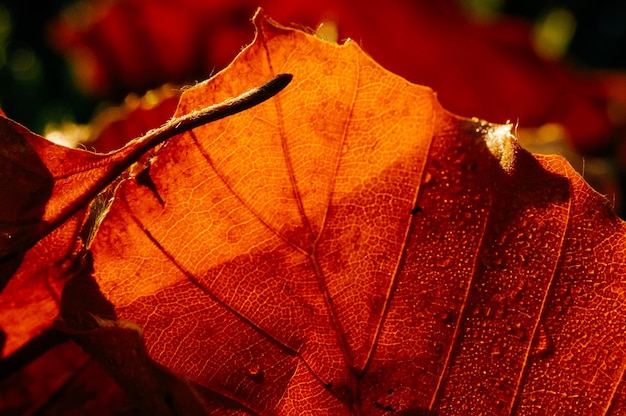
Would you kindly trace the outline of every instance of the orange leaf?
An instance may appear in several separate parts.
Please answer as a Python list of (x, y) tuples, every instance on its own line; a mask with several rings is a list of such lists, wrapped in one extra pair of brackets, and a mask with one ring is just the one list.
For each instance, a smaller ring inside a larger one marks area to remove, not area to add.
[(6, 117), (0, 116), (0, 289), (0, 326), (4, 334), (2, 357), (7, 356), (49, 326), (58, 313), (58, 306), (61, 289), (67, 279), (77, 273), (83, 264), (82, 244), (89, 241), (95, 228), (108, 207), (114, 187), (107, 191), (108, 187), (115, 184), (124, 171), (158, 144), (185, 130), (244, 110), (269, 98), (286, 85), (291, 77), (282, 75), (263, 87), (247, 91), (244, 99), (233, 99), (171, 120), (163, 126), (130, 143), (116, 152), (99, 154), (58, 146), (33, 133)]
[[(611, 212), (608, 202), (589, 187), (559, 156), (534, 157), (519, 148), (508, 127), (459, 118), (443, 110), (430, 89), (416, 86), (380, 68), (351, 41), (339, 47), (295, 30), (280, 27), (256, 16), (257, 38), (229, 67), (207, 83), (184, 92), (178, 110), (179, 116), (252, 87), (281, 72), (294, 73), (294, 82), (279, 96), (242, 114), (194, 129), (164, 146), (144, 168), (144, 183), (132, 178), (120, 183), (113, 203), (92, 244), (94, 278), (117, 317), (92, 318), (82, 292), (64, 293), (66, 326), (78, 323), (86, 348), (111, 355), (120, 344), (118, 338), (88, 340), (93, 331), (129, 331), (129, 320), (142, 327), (147, 355), (158, 364), (191, 380), (207, 411), (219, 414), (382, 414), (393, 411), (403, 414), (507, 414), (602, 413), (622, 410), (626, 306), (622, 277), (626, 272), (624, 223)], [(131, 385), (133, 364), (142, 375), (149, 371), (142, 351), (137, 362), (110, 363), (111, 370)], [(89, 263), (82, 278), (88, 280)]]

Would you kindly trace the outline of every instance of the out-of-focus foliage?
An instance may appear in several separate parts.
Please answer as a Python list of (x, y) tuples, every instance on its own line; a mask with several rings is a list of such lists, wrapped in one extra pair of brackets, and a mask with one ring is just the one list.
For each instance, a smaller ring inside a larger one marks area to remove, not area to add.
[[(89, 122), (97, 103), (94, 97), (85, 96), (77, 89), (70, 70), (60, 53), (51, 47), (49, 25), (67, 8), (76, 4), (76, 0), (64, 0), (52, 2), (37, 2), (33, 0), (4, 0), (0, 6), (0, 106), (9, 116), (41, 134), (49, 123), (58, 125), (65, 121)], [(536, 38), (551, 44), (539, 44), (540, 48), (554, 52), (556, 47), (566, 48), (567, 57), (586, 67), (620, 69), (626, 67), (626, 54), (619, 53), (626, 45), (626, 3), (616, 0), (602, 2), (521, 0), (458, 0), (466, 11), (476, 19), (493, 19), (500, 13), (522, 17), (537, 24)], [(249, 24), (247, 15), (240, 19), (242, 24)], [(224, 62), (228, 62), (233, 56), (228, 56)], [(145, 91), (131, 91), (139, 94)]]
[(46, 31), (50, 21), (62, 11), (75, 2), (68, 0), (38, 2), (34, 0), (5, 0), (0, 3), (0, 107), (8, 115), (37, 132), (43, 132), (47, 123), (59, 123), (63, 121), (72, 121), (87, 122), (91, 116), (95, 105), (95, 100), (79, 92), (76, 88), (66, 61), (58, 52), (52, 49)]

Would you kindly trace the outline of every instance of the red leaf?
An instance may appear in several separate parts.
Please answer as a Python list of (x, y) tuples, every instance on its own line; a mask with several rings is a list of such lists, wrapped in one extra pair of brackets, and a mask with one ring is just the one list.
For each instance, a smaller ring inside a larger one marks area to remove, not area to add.
[(16, 123), (2, 116), (0, 122), (0, 288), (0, 309), (2, 313), (2, 329), (7, 334), (2, 356), (8, 355), (48, 326), (58, 313), (58, 302), (70, 260), (77, 249), (76, 240), (85, 215), (85, 206), (91, 200), (81, 201), (87, 189), (94, 186), (103, 173), (112, 169), (107, 157), (57, 146), (30, 132)]
[(26, 414), (79, 414), (102, 415), (109, 414), (130, 415), (132, 409), (129, 405), (129, 400), (103, 369), (98, 365), (75, 344), (71, 342), (66, 342), (46, 352), (20, 371), (10, 375), (2, 374), (3, 378), (0, 382), (0, 407), (5, 414), (21, 415)]
[[(64, 293), (66, 326), (78, 324), (84, 345), (98, 355), (125, 354), (126, 359), (109, 367), (128, 385), (133, 385), (133, 368), (142, 376), (162, 367), (189, 379), (202, 399), (197, 403), (216, 414), (382, 414), (392, 410), (404, 414), (467, 414), (602, 413), (622, 410), (626, 305), (622, 277), (626, 272), (624, 223), (612, 213), (607, 201), (595, 192), (559, 157), (534, 157), (519, 148), (508, 127), (459, 118), (443, 110), (430, 89), (415, 86), (379, 67), (352, 42), (340, 47), (257, 18), (258, 38), (232, 65), (209, 82), (184, 92), (178, 110), (180, 115), (254, 87), (279, 72), (294, 73), (294, 82), (275, 99), (228, 119), (194, 129), (165, 145), (143, 170), (152, 185), (131, 178), (119, 184), (114, 201), (91, 246), (95, 280), (118, 317), (94, 318), (82, 295)], [(158, 364), (152, 368), (135, 338), (132, 345), (139, 359), (134, 362), (116, 334), (128, 334), (128, 320), (142, 327), (147, 355)], [(81, 278), (89, 280), (89, 262)]]

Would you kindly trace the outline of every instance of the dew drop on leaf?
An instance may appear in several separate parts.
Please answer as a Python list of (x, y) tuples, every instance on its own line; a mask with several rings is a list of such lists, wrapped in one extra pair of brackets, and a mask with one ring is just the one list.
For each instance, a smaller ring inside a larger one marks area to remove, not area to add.
[(452, 264), (453, 263), (453, 259), (450, 257), (446, 257), (442, 259), (440, 259), (438, 260), (437, 265), (441, 268), (445, 268), (445, 269), (449, 268)]
[(247, 372), (249, 377), (254, 381), (259, 383), (263, 381), (264, 375), (264, 373), (262, 369), (258, 364), (254, 363), (251, 363), (247, 368)]
[(499, 358), (503, 356), (504, 353), (502, 347), (499, 345), (495, 345), (491, 350), (491, 356), (495, 358)]
[(545, 327), (545, 325), (540, 325), (538, 331), (536, 341), (533, 347), (531, 355), (539, 357), (545, 357), (551, 353), (553, 349), (553, 345), (552, 340)]

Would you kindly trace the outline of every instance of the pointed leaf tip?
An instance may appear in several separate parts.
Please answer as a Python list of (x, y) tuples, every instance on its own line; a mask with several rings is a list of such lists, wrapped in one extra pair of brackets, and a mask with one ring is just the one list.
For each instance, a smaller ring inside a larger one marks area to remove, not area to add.
[(513, 124), (493, 124), (477, 118), (472, 118), (471, 121), (475, 127), (475, 131), (482, 136), (486, 145), (490, 152), (498, 161), (503, 170), (508, 174), (513, 173), (516, 160), (516, 155), (520, 147), (515, 136), (512, 133)]

